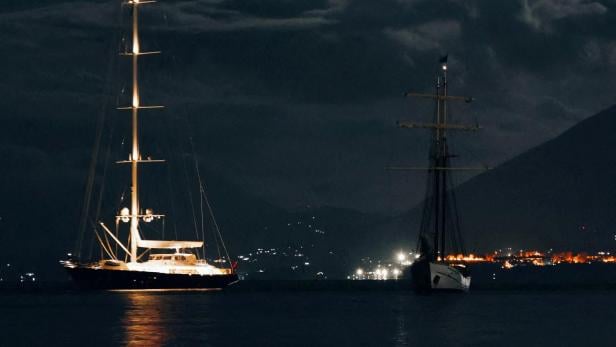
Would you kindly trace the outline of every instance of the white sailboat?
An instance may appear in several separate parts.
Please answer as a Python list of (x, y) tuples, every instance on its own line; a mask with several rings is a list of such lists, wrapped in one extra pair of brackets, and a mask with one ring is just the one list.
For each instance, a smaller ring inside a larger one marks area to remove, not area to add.
[[(103, 222), (99, 222), (95, 234), (104, 257), (96, 262), (82, 263), (74, 258), (62, 262), (66, 270), (77, 284), (83, 288), (108, 289), (155, 289), (164, 288), (183, 289), (206, 288), (222, 288), (237, 281), (238, 277), (228, 255), (224, 259), (220, 258), (215, 266), (204, 259), (199, 259), (196, 250), (204, 246), (202, 241), (153, 240), (142, 238), (141, 223), (151, 223), (165, 218), (164, 214), (156, 214), (150, 209), (142, 209), (139, 197), (139, 169), (141, 165), (164, 162), (164, 160), (153, 160), (148, 157), (144, 159), (140, 151), (139, 132), (139, 114), (141, 110), (162, 108), (162, 106), (152, 106), (142, 105), (140, 101), (139, 72), (139, 60), (142, 56), (161, 53), (142, 51), (140, 44), (139, 25), (139, 11), (142, 6), (154, 3), (156, 1), (130, 0), (122, 4), (131, 8), (132, 30), (132, 49), (120, 54), (132, 60), (132, 87), (131, 106), (117, 108), (132, 114), (132, 132), (131, 151), (127, 160), (117, 161), (118, 164), (131, 165), (130, 207), (122, 207), (115, 216), (116, 228), (115, 232), (109, 229)], [(117, 225), (129, 224), (128, 241), (125, 245), (119, 238)]]

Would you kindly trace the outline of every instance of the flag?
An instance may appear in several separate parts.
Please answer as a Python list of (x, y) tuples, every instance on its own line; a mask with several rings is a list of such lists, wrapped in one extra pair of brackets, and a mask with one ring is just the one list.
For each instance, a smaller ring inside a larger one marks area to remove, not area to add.
[(439, 61), (440, 63), (445, 64), (447, 63), (448, 58), (448, 54), (447, 54), (443, 56), (439, 59)]

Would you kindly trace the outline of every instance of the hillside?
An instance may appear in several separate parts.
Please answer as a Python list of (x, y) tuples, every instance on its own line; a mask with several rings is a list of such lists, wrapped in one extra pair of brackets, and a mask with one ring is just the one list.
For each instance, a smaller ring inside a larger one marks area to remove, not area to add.
[[(554, 139), (525, 152), (499, 166), (472, 179), (457, 188), (463, 231), (468, 249), (478, 251), (492, 250), (500, 247), (587, 250), (610, 250), (616, 248), (616, 135), (616, 105), (581, 122)], [(398, 219), (399, 224), (418, 225), (418, 207)]]

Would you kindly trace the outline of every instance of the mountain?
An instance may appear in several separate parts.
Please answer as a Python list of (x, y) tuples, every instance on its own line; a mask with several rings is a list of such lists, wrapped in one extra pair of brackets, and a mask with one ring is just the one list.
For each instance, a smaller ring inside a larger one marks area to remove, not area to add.
[[(477, 176), (456, 188), (466, 248), (473, 251), (488, 251), (503, 247), (569, 250), (611, 250), (616, 248), (616, 135), (616, 105), (605, 110), (579, 123), (555, 138), (523, 153), (495, 168)], [(420, 206), (397, 219), (399, 224), (418, 225)]]
[[(301, 241), (310, 242), (315, 234), (319, 234), (318, 239), (326, 238), (332, 247), (341, 248), (344, 244), (353, 247), (359, 247), (372, 237), (365, 230), (383, 222), (386, 218), (379, 215), (369, 214), (350, 209), (327, 206), (307, 206), (298, 210), (289, 210), (274, 205), (264, 200), (249, 194), (221, 178), (208, 177), (209, 194), (217, 220), (223, 230), (225, 238), (232, 248), (237, 251), (274, 246), (279, 247), (286, 244)], [(324, 233), (314, 232), (318, 229)]]

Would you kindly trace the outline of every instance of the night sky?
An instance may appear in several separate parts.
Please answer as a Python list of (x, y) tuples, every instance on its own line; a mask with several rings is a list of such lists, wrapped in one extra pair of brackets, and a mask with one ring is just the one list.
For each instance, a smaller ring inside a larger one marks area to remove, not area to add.
[[(432, 114), (430, 102), (404, 99), (405, 90), (431, 91), (439, 56), (450, 54), (450, 93), (475, 96), (476, 103), (455, 106), (451, 112), (456, 121), (482, 124), (484, 128), (480, 134), (463, 134), (454, 138), (460, 164), (495, 166), (562, 133), (568, 128), (614, 103), (616, 60), (616, 1), (555, 0), (529, 1), (332, 0), (328, 1), (281, 0), (229, 1), (220, 0), (162, 1), (144, 11), (142, 37), (144, 48), (164, 51), (143, 64), (144, 103), (168, 105), (166, 112), (152, 117), (171, 115), (189, 122), (205, 173), (226, 180), (251, 195), (288, 210), (307, 205), (343, 207), (372, 213), (394, 214), (413, 208), (424, 195), (424, 178), (421, 174), (387, 172), (386, 165), (423, 165), (427, 162), (428, 134), (421, 131), (397, 129), (396, 120), (428, 121)], [(28, 208), (43, 209), (49, 204), (66, 210), (64, 229), (76, 229), (81, 203), (81, 194), (62, 194), (65, 190), (82, 192), (98, 117), (110, 99), (122, 101), (122, 88), (129, 85), (114, 74), (127, 72), (115, 62), (127, 15), (120, 12), (119, 1), (4, 1), (0, 7), (0, 144), (2, 199), (1, 223), (29, 218)]]

